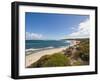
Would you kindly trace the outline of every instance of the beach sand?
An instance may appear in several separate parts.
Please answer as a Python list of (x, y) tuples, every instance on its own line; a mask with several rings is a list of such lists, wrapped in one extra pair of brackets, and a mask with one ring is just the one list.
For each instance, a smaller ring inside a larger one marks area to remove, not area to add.
[(50, 49), (39, 51), (40, 52), (30, 54), (25, 56), (26, 57), (25, 62), (26, 60), (25, 67), (31, 66), (30, 65), (38, 60), (39, 60), (40, 57), (46, 55), (50, 55), (54, 53), (60, 52), (65, 49), (69, 47), (62, 47), (60, 48), (56, 48)]

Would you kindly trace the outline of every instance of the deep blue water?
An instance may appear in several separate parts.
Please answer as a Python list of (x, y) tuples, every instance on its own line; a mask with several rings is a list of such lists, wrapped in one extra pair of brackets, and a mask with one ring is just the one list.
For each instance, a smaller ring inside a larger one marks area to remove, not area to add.
[(32, 48), (36, 49), (41, 48), (51, 47), (56, 48), (66, 46), (71, 44), (65, 40), (26, 40), (25, 43), (25, 48), (28, 49)]

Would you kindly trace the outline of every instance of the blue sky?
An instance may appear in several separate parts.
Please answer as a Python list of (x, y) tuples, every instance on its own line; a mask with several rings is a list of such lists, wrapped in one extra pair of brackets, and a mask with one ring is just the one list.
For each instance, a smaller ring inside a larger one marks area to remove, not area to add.
[(29, 40), (35, 40), (39, 39), (42, 40), (46, 39), (51, 40), (55, 40), (56, 38), (56, 40), (60, 39), (69, 38), (78, 37), (76, 38), (84, 37), (82, 38), (89, 37), (89, 16), (87, 15), (79, 15), (63, 14), (58, 14), (42, 13), (36, 13), (26, 12), (25, 16), (25, 20), (26, 34), (26, 39)]

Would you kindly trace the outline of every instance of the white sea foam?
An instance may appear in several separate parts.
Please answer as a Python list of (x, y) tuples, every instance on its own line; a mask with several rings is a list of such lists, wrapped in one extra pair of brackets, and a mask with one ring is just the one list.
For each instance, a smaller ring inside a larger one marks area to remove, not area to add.
[(25, 54), (29, 54), (37, 52), (44, 50), (46, 50), (54, 48), (55, 47), (49, 46), (51, 47), (39, 48), (35, 49), (33, 48), (27, 49), (25, 50)]
[(26, 49), (25, 52), (32, 51), (38, 50), (39, 49), (29, 48), (31, 49)]

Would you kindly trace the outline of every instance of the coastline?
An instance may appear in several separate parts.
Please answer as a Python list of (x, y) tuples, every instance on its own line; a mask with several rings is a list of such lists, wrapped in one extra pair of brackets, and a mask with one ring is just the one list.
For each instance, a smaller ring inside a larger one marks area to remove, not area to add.
[(38, 60), (39, 60), (39, 58), (45, 55), (51, 55), (55, 53), (60, 52), (68, 48), (70, 46), (65, 46), (67, 47), (54, 48), (42, 50), (35, 53), (34, 52), (30, 54), (25, 54), (25, 67), (31, 66), (30, 65)]

